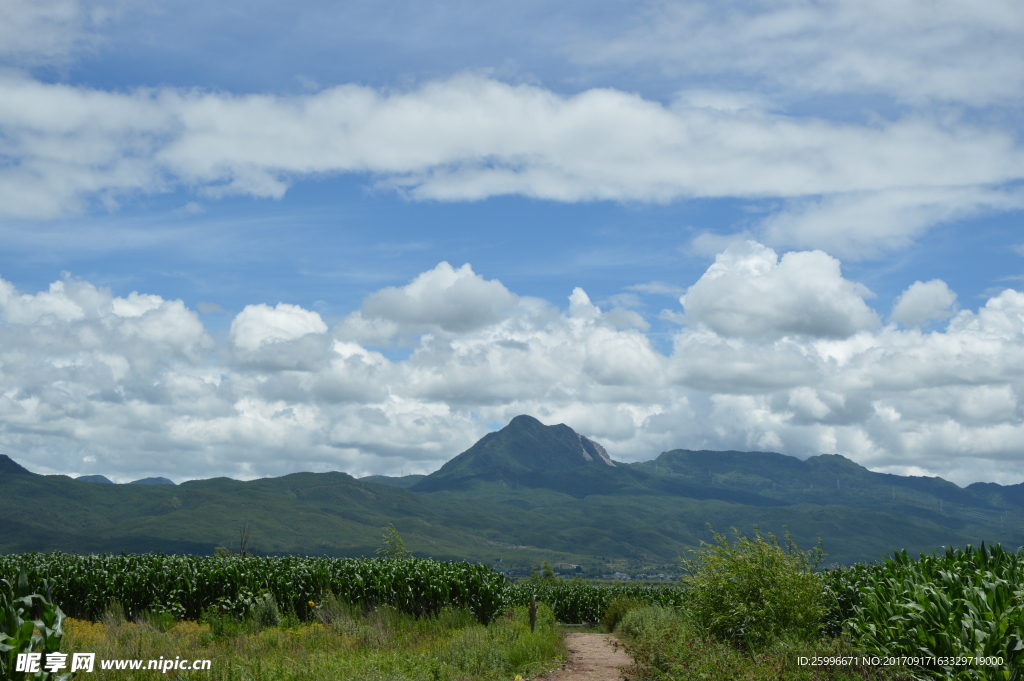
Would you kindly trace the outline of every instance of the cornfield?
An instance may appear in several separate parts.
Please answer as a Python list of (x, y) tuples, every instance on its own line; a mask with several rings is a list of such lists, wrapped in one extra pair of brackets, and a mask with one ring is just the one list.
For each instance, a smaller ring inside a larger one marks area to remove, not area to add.
[(342, 559), (287, 557), (201, 557), (180, 555), (136, 554), (80, 556), (57, 553), (0, 556), (0, 577), (11, 577), (24, 570), (33, 586), (49, 579), (55, 599), (69, 616), (95, 620), (116, 600), (131, 619), (146, 611), (170, 613), (179, 619), (196, 619), (209, 608), (244, 616), (269, 593), (283, 609), (291, 609), (302, 620), (312, 616), (312, 605), (328, 592), (348, 602), (368, 609), (386, 604), (413, 615), (432, 615), (446, 606), (470, 609), (481, 622), (487, 622), (507, 607), (528, 605), (532, 594), (551, 606), (558, 620), (567, 623), (599, 622), (610, 599), (620, 598), (667, 606), (682, 605), (682, 591), (676, 587), (641, 585), (594, 586), (584, 582), (541, 584), (507, 582), (503, 575), (480, 565), (413, 559)]
[(483, 624), (504, 610), (504, 576), (483, 566), (418, 559), (340, 559), (305, 557), (202, 557), (182, 555), (136, 554), (79, 556), (59, 553), (0, 556), (0, 578), (10, 579), (24, 569), (33, 588), (49, 579), (54, 599), (70, 617), (96, 619), (116, 600), (131, 618), (144, 611), (167, 612), (179, 619), (196, 619), (210, 607), (226, 613), (245, 614), (260, 600), (271, 594), (278, 605), (305, 620), (311, 617), (313, 605), (329, 592), (347, 602), (369, 608), (385, 604), (414, 615), (434, 615), (446, 606), (470, 609)]
[[(503, 575), (481, 565), (414, 559), (343, 559), (288, 557), (202, 557), (178, 555), (73, 555), (56, 553), (0, 556), (0, 579), (14, 580), (22, 569), (32, 590), (42, 594), (49, 583), (53, 600), (71, 617), (95, 620), (116, 600), (132, 619), (145, 611), (169, 613), (179, 619), (198, 619), (205, 610), (246, 615), (268, 598), (305, 621), (313, 616), (316, 603), (328, 593), (367, 610), (383, 604), (417, 616), (436, 614), (446, 607), (467, 608), (484, 624), (511, 606), (526, 606), (533, 594), (552, 608), (558, 620), (567, 623), (598, 622), (613, 599), (622, 599), (664, 606), (686, 606), (686, 590), (680, 587), (625, 584), (597, 586), (582, 582), (507, 582)], [(960, 680), (1024, 681), (1024, 554), (983, 546), (912, 559), (904, 551), (881, 563), (827, 571), (825, 581), (833, 603), (824, 627), (828, 634), (849, 633), (860, 651), (884, 658), (913, 658), (931, 660), (915, 666), (924, 674)], [(956, 663), (957, 659), (1001, 660), (998, 664)]]
[[(940, 679), (1009, 681), (1024, 678), (1024, 555), (985, 545), (912, 559), (903, 551), (882, 563), (829, 571), (828, 580), (835, 600), (830, 623), (832, 629), (847, 630), (865, 652), (885, 658), (919, 658), (929, 662), (916, 666)], [(959, 658), (1002, 660), (1001, 664), (947, 664)]]
[(612, 599), (621, 598), (661, 606), (679, 606), (683, 604), (684, 591), (676, 586), (636, 585), (624, 585), (596, 586), (581, 581), (549, 584), (524, 582), (512, 583), (505, 588), (506, 602), (512, 606), (529, 605), (531, 595), (536, 594), (538, 600), (547, 603), (553, 610), (558, 621), (575, 624), (600, 622), (607, 606)]

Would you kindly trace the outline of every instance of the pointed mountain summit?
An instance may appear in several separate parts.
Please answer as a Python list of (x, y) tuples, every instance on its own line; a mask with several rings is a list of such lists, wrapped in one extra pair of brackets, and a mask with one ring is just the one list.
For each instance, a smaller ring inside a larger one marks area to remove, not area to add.
[(8, 456), (6, 455), (0, 455), (0, 474), (7, 475), (35, 475), (23, 467)]
[(415, 491), (426, 492), (455, 489), (465, 489), (477, 482), (495, 482), (514, 487), (525, 487), (546, 486), (543, 481), (563, 478), (566, 473), (587, 477), (598, 476), (616, 469), (616, 465), (601, 445), (579, 434), (564, 424), (546, 426), (537, 419), (527, 415), (516, 416), (504, 429), (486, 435), (470, 448), (449, 461), (437, 471), (426, 477), (411, 488)]

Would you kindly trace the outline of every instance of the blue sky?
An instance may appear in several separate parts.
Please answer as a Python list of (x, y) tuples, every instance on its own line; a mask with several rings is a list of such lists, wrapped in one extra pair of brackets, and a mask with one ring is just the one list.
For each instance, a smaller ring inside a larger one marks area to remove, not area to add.
[(1024, 269), (1022, 124), (1024, 16), (1014, 2), (746, 2), (430, 3), (193, 3), (5, 0), (0, 15), (0, 448), (35, 471), (114, 477), (253, 477), (302, 470), (344, 470), (354, 474), (428, 472), (518, 412), (569, 425), (603, 443), (615, 458), (642, 461), (670, 448), (764, 449), (802, 456), (837, 451), (875, 470), (1011, 483), (1024, 481)]

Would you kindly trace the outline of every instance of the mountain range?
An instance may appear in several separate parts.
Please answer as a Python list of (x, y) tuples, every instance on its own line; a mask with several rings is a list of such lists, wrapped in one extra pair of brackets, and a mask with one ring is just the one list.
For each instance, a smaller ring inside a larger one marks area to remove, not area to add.
[(942, 479), (874, 473), (839, 455), (819, 455), (803, 460), (777, 453), (671, 450), (640, 464), (614, 461), (600, 444), (564, 425), (547, 426), (525, 414), (484, 438), (428, 476), (354, 478), (344, 473), (304, 473), (247, 481), (219, 478), (171, 484), (143, 480), (131, 485), (100, 484), (59, 475), (37, 475), (0, 454), (0, 551), (138, 552), (151, 551), (210, 554), (219, 546), (238, 548), (242, 526), (251, 528), (250, 550), (262, 553), (346, 556), (371, 555), (381, 543), (382, 526), (393, 522), (414, 554), (445, 559), (465, 559), (521, 569), (548, 559), (552, 564), (580, 566), (588, 574), (616, 571), (639, 572), (670, 568), (680, 554), (712, 536), (708, 525), (719, 531), (734, 527), (749, 534), (755, 525), (779, 535), (788, 528), (801, 547), (812, 547), (820, 538), (831, 562), (846, 563), (875, 560), (899, 548), (917, 552), (984, 541), (1016, 548), (1024, 543), (1024, 486), (976, 483), (964, 488)]

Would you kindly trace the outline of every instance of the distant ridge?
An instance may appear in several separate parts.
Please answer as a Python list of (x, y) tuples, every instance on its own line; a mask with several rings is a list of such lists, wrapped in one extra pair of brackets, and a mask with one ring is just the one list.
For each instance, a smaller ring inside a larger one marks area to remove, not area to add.
[(1024, 543), (1024, 484), (976, 483), (964, 488), (937, 477), (900, 476), (873, 472), (838, 454), (822, 454), (805, 459), (769, 452), (671, 450), (651, 460), (633, 463), (614, 461), (600, 444), (562, 424), (547, 426), (531, 416), (518, 416), (500, 430), (487, 435), (430, 476), (370, 477), (359, 481), (345, 473), (299, 473), (247, 481), (217, 478), (172, 484), (165, 478), (125, 484), (83, 484), (65, 475), (39, 475), (0, 454), (0, 553), (28, 551), (208, 553), (237, 541), (240, 525), (252, 521), (254, 550), (270, 554), (372, 556), (380, 541), (380, 528), (393, 522), (415, 555), (529, 567), (542, 562), (583, 565), (587, 574), (605, 574), (612, 564), (672, 565), (681, 551), (710, 539), (708, 523), (717, 529), (757, 527), (777, 535), (789, 530), (800, 546), (812, 546), (821, 538), (830, 561), (842, 563), (876, 560), (893, 551), (917, 552), (984, 542), (1016, 547)]
[(163, 477), (150, 477), (129, 482), (130, 485), (176, 485), (173, 481)]
[(110, 484), (115, 484), (106, 477), (102, 475), (86, 475), (75, 478), (78, 481), (95, 483)]
[(408, 489), (427, 476), (420, 474), (411, 474), (398, 477), (394, 477), (379, 475), (374, 475), (358, 478), (362, 482), (367, 482), (381, 484), (393, 487)]

